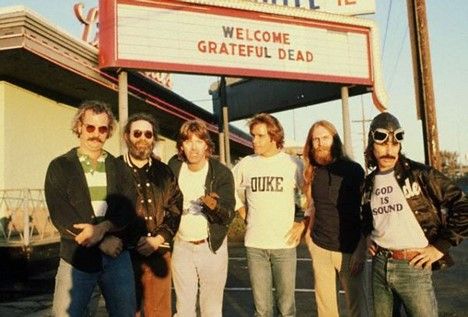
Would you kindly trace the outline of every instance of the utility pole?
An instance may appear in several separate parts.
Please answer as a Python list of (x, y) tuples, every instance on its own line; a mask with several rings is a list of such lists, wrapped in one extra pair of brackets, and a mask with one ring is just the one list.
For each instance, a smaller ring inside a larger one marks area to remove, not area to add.
[[(361, 94), (361, 119), (359, 120), (354, 120), (351, 122), (357, 123), (361, 123), (361, 129), (363, 148), (364, 152), (365, 152), (367, 145), (367, 140), (366, 123), (373, 121), (370, 119), (366, 119), (364, 109), (363, 99)], [(368, 174), (368, 170), (367, 165), (365, 161), (365, 155), (364, 153), (364, 158), (365, 172), (366, 176)]]
[(411, 49), (413, 61), (413, 71), (415, 87), (415, 91), (418, 119), (421, 119), (424, 142), (425, 159), (426, 163), (440, 170), (441, 166), (441, 162), (439, 154), (439, 147), (437, 123), (433, 86), (431, 60), (430, 53), (428, 27), (425, 0), (407, 0), (408, 18), (411, 43)]

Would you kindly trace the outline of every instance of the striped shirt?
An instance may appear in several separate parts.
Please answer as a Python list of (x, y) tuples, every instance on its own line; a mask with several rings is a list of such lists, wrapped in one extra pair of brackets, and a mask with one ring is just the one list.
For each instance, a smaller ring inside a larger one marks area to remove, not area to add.
[(95, 169), (93, 166), (92, 161), (87, 155), (83, 154), (78, 151), (78, 157), (84, 172), (89, 191), (90, 192), (91, 202), (93, 209), (97, 222), (102, 221), (106, 213), (107, 209), (107, 204), (106, 200), (107, 192), (107, 182), (105, 166), (105, 161), (108, 155), (104, 150), (101, 156), (97, 159), (97, 163)]

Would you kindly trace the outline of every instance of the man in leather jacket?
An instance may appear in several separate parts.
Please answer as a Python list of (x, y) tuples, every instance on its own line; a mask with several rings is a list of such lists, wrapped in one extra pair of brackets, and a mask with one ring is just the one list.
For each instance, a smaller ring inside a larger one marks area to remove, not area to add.
[(182, 212), (182, 195), (174, 175), (168, 166), (153, 156), (153, 150), (157, 140), (157, 123), (151, 115), (144, 113), (136, 113), (129, 118), (124, 128), (124, 139), (127, 145), (128, 151), (122, 158), (130, 168), (137, 191), (136, 207), (137, 221), (129, 228), (134, 241), (130, 241), (132, 248), (130, 253), (134, 269), (137, 300), (137, 317), (142, 314), (146, 317), (172, 317), (171, 283), (170, 264), (171, 259), (170, 244), (178, 229)]
[(464, 193), (445, 176), (434, 168), (408, 159), (401, 152), (404, 133), (397, 118), (388, 113), (381, 113), (374, 118), (370, 127), (368, 143), (365, 154), (367, 167), (377, 168), (366, 178), (362, 203), (363, 235), (369, 238), (369, 252), (373, 256), (372, 267), (373, 305), (379, 316), (391, 316), (395, 298), (401, 300), (407, 313), (412, 316), (438, 316), (437, 304), (432, 283), (432, 269), (450, 265), (452, 261), (448, 253), (449, 248), (462, 242), (468, 231), (468, 201)]
[(229, 169), (218, 161), (211, 157), (214, 147), (204, 122), (197, 120), (191, 120), (186, 122), (181, 126), (177, 142), (178, 154), (169, 160), (169, 165), (178, 179), (179, 185), (183, 194), (183, 213), (178, 231), (174, 241), (174, 248), (172, 260), (172, 275), (177, 299), (176, 304), (177, 312), (175, 316), (182, 317), (197, 317), (197, 295), (199, 290), (199, 305), (201, 316), (222, 316), (222, 309), (224, 289), (227, 278), (228, 259), (227, 242), (227, 235), (229, 224), (233, 221), (235, 204), (233, 175)]

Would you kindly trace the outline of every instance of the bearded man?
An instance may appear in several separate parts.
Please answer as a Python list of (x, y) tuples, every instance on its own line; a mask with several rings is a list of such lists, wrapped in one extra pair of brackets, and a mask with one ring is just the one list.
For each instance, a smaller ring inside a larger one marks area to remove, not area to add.
[(337, 274), (345, 293), (345, 297), (349, 316), (367, 316), (367, 306), (364, 294), (364, 288), (362, 272), (366, 251), (365, 239), (361, 239), (360, 228), (360, 191), (364, 178), (364, 172), (361, 166), (347, 157), (344, 153), (342, 143), (335, 127), (329, 121), (321, 120), (311, 126), (304, 148), (305, 176), (304, 190), (309, 204), (310, 234), (306, 239), (311, 254), (315, 285), (315, 293), (318, 312), (318, 316), (324, 317), (339, 316), (336, 285)]
[(136, 204), (137, 220), (135, 224), (131, 229), (134, 236), (133, 248), (130, 252), (134, 268), (137, 299), (137, 316), (143, 313), (144, 317), (155, 316), (161, 317), (172, 316), (171, 297), (171, 273), (170, 264), (171, 254), (169, 245), (178, 229), (181, 217), (183, 198), (174, 175), (168, 166), (154, 157), (153, 151), (157, 138), (157, 124), (153, 117), (144, 113), (138, 113), (131, 116), (124, 128), (124, 136), (129, 152), (123, 155), (123, 159), (131, 169), (137, 191), (137, 200)]

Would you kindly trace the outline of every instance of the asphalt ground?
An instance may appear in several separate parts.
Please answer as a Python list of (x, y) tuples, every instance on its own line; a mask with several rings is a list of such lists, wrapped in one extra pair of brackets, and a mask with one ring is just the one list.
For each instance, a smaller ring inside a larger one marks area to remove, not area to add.
[[(55, 269), (31, 273), (28, 278), (2, 278), (0, 286), (0, 316), (49, 316), (50, 312), (54, 283)], [(464, 243), (451, 251), (456, 263), (452, 268), (446, 270), (435, 272), (433, 276), (439, 307), (439, 317), (455, 317), (468, 316), (468, 241)], [(244, 247), (240, 245), (229, 245), (229, 274), (224, 296), (223, 316), (232, 317), (253, 316), (253, 303), (249, 280)], [(297, 316), (317, 316), (314, 295), (311, 262), (306, 246), (300, 245), (298, 249), (298, 255), (296, 285), (296, 300)], [(100, 299), (96, 317), (107, 316), (104, 301)], [(339, 297), (341, 316), (348, 316), (344, 307), (344, 294), (340, 290)], [(366, 270), (367, 277), (370, 273), (370, 263), (367, 263)], [(2, 272), (3, 277), (8, 276), (7, 272)]]

